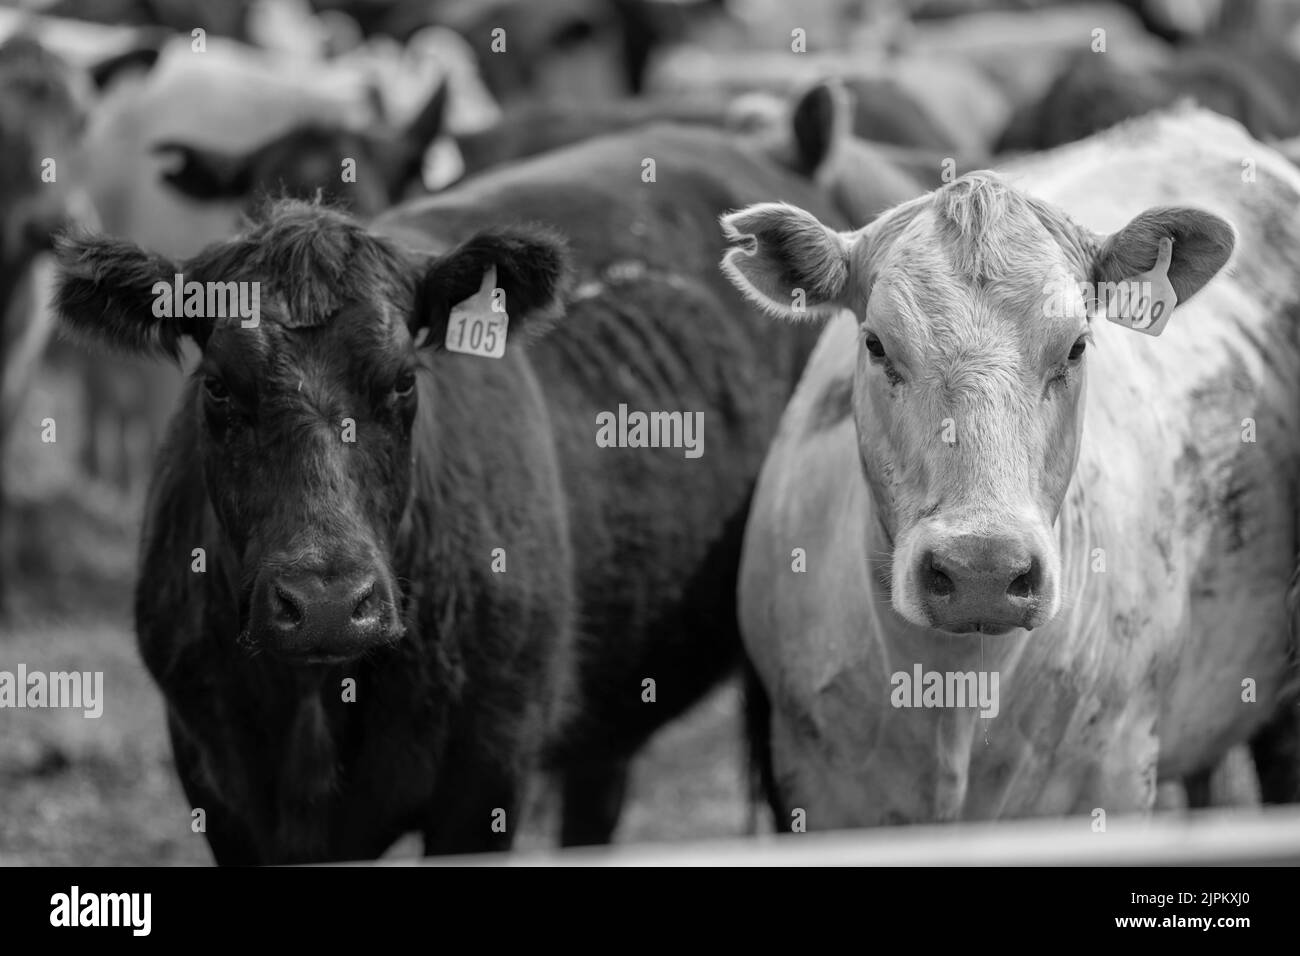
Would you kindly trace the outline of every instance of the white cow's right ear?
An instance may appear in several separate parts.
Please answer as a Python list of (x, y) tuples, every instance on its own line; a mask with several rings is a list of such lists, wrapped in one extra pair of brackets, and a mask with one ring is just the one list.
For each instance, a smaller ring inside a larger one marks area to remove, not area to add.
[(739, 290), (765, 310), (778, 317), (801, 320), (831, 315), (847, 304), (849, 279), (849, 240), (843, 235), (830, 229), (805, 210), (783, 203), (762, 203), (721, 217), (721, 224), (727, 240), (741, 244), (726, 253), (721, 264), (722, 271)]

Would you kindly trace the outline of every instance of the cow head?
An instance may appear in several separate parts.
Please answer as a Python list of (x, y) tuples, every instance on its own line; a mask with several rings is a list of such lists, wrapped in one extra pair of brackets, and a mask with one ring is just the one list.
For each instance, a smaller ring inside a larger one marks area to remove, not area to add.
[(1188, 208), (1150, 208), (1108, 238), (1084, 231), (1058, 210), (1022, 194), (991, 174), (979, 172), (896, 208), (857, 232), (833, 232), (800, 208), (766, 203), (723, 217), (726, 235), (745, 244), (727, 253), (723, 270), (744, 293), (773, 314), (799, 319), (850, 309), (859, 321), (859, 343), (852, 388), (852, 406), (862, 467), (887, 541), (892, 545), (891, 598), (894, 610), (913, 623), (953, 632), (995, 633), (1044, 625), (1060, 610), (1060, 555), (1054, 525), (1073, 472), (1082, 431), (1092, 309), (1083, 294), (1152, 270), (1165, 238), (1173, 241), (1167, 275), (1179, 302), (1186, 301), (1226, 263), (1235, 242), (1231, 226), (1213, 215)]
[[(202, 202), (225, 201), (250, 202), (263, 193), (310, 200), (318, 191), (347, 205), (353, 214), (369, 219), (401, 200), (412, 185), (420, 183), (424, 152), (442, 131), (447, 99), (447, 85), (441, 83), (414, 119), (400, 131), (350, 130), (334, 124), (312, 123), (297, 126), (251, 151), (239, 153), (172, 141), (160, 142), (153, 152), (178, 156), (176, 167), (162, 177), (174, 189), (191, 199)], [(355, 178), (343, 179), (343, 162), (349, 158), (356, 163)]]
[[(60, 239), (56, 308), (72, 331), (127, 350), (175, 356), (182, 338), (194, 340), (202, 354), (174, 428), (192, 429), (208, 500), (239, 585), (242, 641), (293, 661), (324, 662), (349, 658), (400, 638), (403, 616), (398, 578), (400, 530), (412, 495), (413, 429), (425, 436), (435, 392), (433, 364), (420, 353), (442, 347), (451, 307), (474, 296), (491, 268), (505, 298), (514, 342), (555, 309), (564, 263), (563, 245), (543, 230), (527, 228), (482, 233), (440, 256), (416, 255), (372, 234), (344, 214), (312, 203), (278, 202), (243, 236), (212, 246), (186, 262), (172, 263), (120, 240), (82, 235)], [(187, 315), (167, 290), (177, 273), (200, 288), (259, 302), (256, 323), (233, 306)]]

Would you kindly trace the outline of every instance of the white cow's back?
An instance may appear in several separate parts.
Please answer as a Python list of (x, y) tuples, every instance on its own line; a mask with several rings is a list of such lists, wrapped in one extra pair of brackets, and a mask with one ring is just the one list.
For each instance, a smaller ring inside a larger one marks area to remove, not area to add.
[[(1300, 258), (1300, 171), (1278, 154), (1253, 140), (1236, 122), (1190, 107), (1126, 124), (1104, 135), (1027, 162), (1013, 178), (1031, 193), (1063, 207), (1078, 223), (1105, 235), (1152, 205), (1191, 205), (1216, 213), (1237, 227), (1237, 247), (1228, 267), (1176, 312), (1162, 336), (1154, 339), (1097, 320), (1083, 444), (1074, 482), (1104, 481), (1110, 496), (1092, 508), (1115, 516), (1110, 534), (1128, 550), (1130, 565), (1109, 571), (1146, 577), (1153, 606), (1172, 614), (1172, 601), (1153, 602), (1173, 584), (1184, 586), (1182, 615), (1165, 638), (1158, 679), (1169, 687), (1161, 718), (1161, 769), (1178, 775), (1194, 769), (1195, 753), (1208, 741), (1256, 725), (1266, 707), (1242, 707), (1243, 680), (1253, 680), (1258, 701), (1275, 699), (1282, 674), (1274, 663), (1285, 650), (1284, 580), (1295, 560), (1295, 499), (1284, 476), (1296, 476), (1300, 435), (1300, 287), (1294, 265)], [(1163, 527), (1170, 515), (1178, 515), (1178, 527)]]

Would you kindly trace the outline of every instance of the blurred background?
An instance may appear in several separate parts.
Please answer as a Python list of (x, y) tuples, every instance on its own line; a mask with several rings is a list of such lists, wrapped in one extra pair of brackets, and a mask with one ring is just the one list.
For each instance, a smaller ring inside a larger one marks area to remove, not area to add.
[[(1013, 154), (1049, 148), (1186, 97), (1232, 117), (1294, 157), (1300, 114), (1300, 0), (1127, 0), (1121, 3), (1055, 3), (1030, 0), (254, 0), (59, 0), (0, 5), (0, 669), (104, 671), (108, 704), (98, 721), (67, 710), (0, 712), (0, 863), (101, 864), (210, 861), (171, 768), (161, 698), (137, 658), (130, 616), (139, 518), (152, 455), (179, 391), (182, 369), (84, 352), (60, 339), (48, 309), (51, 235), (73, 221), (179, 259), (234, 233), (262, 191), (310, 195), (339, 189), (338, 155), (354, 157), (365, 174), (338, 199), (367, 217), (400, 200), (570, 142), (659, 118), (745, 130), (784, 122), (792, 99), (819, 79), (839, 78), (852, 97), (854, 135), (878, 143), (936, 184), (945, 158), (963, 172)], [(747, 802), (737, 688), (728, 685), (654, 741), (638, 764), (619, 841), (675, 840), (740, 834), (763, 824)], [(1220, 803), (1257, 803), (1249, 766), (1218, 780)], [(523, 846), (548, 843), (541, 819), (530, 822)]]

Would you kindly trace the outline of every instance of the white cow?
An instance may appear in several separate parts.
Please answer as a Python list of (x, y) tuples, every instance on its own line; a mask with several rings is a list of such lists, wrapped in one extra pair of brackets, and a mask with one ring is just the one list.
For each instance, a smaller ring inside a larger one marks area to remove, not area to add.
[[(1286, 592), (1296, 560), (1300, 414), (1300, 172), (1227, 119), (1190, 108), (1139, 120), (996, 174), (974, 174), (890, 211), (857, 232), (836, 233), (795, 207), (766, 203), (724, 217), (724, 229), (743, 244), (727, 254), (723, 268), (740, 289), (781, 317), (832, 316), (770, 450), (749, 520), (738, 599), (746, 647), (771, 702), (771, 754), (779, 813), (805, 812), (808, 828), (1150, 809), (1158, 780), (1184, 780), (1211, 768), (1234, 744), (1267, 736), (1273, 754), (1293, 712)], [(1265, 799), (1296, 799), (1295, 772), (1261, 768)], [(1145, 281), (1164, 309), (1125, 307), (1116, 284)]]

